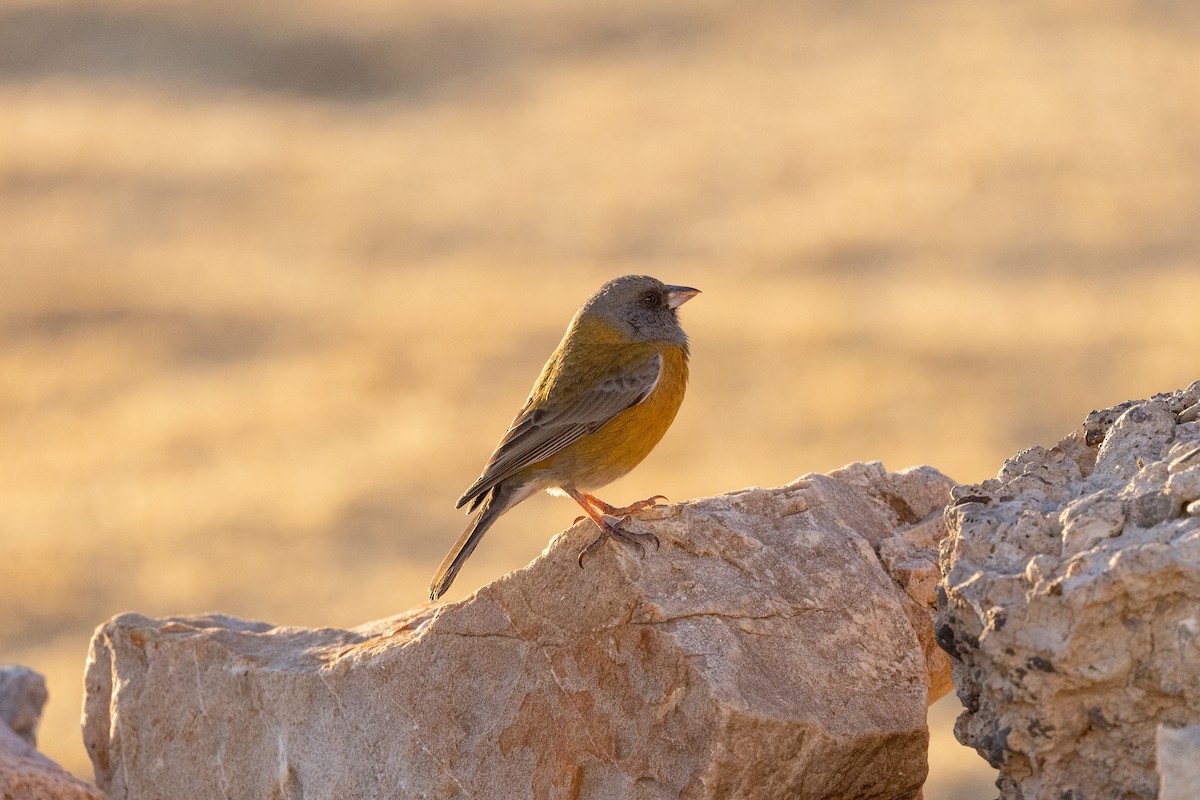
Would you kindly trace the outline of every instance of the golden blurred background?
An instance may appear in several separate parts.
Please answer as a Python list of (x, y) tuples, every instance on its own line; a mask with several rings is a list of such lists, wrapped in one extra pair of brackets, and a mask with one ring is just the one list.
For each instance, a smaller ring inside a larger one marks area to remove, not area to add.
[[(538, 0), (206, 2), (7, 0), (0, 8), (0, 656), (46, 673), (52, 694), (39, 739), (45, 753), (90, 778), (78, 730), (83, 665), (92, 628), (122, 610), (158, 615), (212, 611), (300, 626), (350, 626), (421, 603), (431, 572), (467, 521), (452, 503), (475, 477), (578, 304), (607, 278), (636, 271), (704, 290), (682, 313), (693, 344), (692, 388), (672, 431), (644, 465), (603, 494), (614, 503), (662, 493), (676, 500), (777, 483), (858, 460), (934, 465), (964, 483), (985, 479), (1020, 448), (1052, 444), (1091, 410), (1195, 381), (1200, 248), (1200, 5), (1173, 0), (962, 4), (877, 0), (723, 3), (682, 0), (570, 4)], [(449, 601), (528, 561), (578, 514), (569, 500), (530, 499), (495, 526), (459, 577)], [(935, 706), (928, 800), (995, 797), (985, 762), (952, 741), (953, 697)]]

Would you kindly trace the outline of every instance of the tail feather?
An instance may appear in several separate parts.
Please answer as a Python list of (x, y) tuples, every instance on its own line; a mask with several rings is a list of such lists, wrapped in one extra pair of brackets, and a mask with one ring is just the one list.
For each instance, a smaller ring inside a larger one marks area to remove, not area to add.
[(482, 509), (472, 520), (440, 565), (430, 585), (430, 600), (436, 600), (449, 589), (459, 570), (473, 551), (483, 535), (500, 516), (510, 507), (513, 493), (510, 488), (502, 484), (488, 491), (482, 501)]

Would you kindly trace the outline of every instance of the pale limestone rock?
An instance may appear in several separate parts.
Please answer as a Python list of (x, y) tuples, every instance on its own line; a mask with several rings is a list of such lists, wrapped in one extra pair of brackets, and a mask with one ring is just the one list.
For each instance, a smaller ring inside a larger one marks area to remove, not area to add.
[(1157, 765), (1160, 781), (1158, 800), (1196, 800), (1200, 787), (1200, 725), (1177, 729), (1159, 725), (1157, 731)]
[(0, 666), (0, 798), (7, 800), (102, 800), (103, 795), (96, 787), (81, 781), (35, 750), (34, 744), (36, 730), (47, 695), (43, 679), (39, 674), (25, 667)]
[(1200, 459), (1200, 381), (1185, 390), (1091, 414), (1083, 427), (1051, 449), (1030, 449), (1007, 461), (996, 479), (954, 489), (955, 504), (948, 510), (951, 532), (942, 545), (946, 575), (939, 598), (938, 640), (953, 656), (954, 682), (965, 709), (955, 733), (1000, 770), (1001, 800), (1084, 798), (1154, 798), (1159, 787), (1154, 765), (1156, 727), (1200, 724), (1200, 518), (1187, 510), (1197, 494), (1192, 471)]
[(352, 630), (298, 630), (213, 616), (156, 620), (125, 614), (98, 628), (89, 654), (84, 735), (100, 784), (112, 797), (447, 798), (914, 798), (926, 773), (928, 687), (946, 685), (946, 664), (932, 640), (932, 609), (942, 512), (952, 481), (927, 467), (889, 475), (879, 464), (855, 464), (828, 476), (812, 475), (777, 490), (752, 489), (657, 510), (632, 524), (663, 542), (643, 559), (620, 544), (607, 544), (579, 569), (575, 555), (595, 534), (585, 523), (556, 537), (538, 559), (457, 604), (421, 608)]

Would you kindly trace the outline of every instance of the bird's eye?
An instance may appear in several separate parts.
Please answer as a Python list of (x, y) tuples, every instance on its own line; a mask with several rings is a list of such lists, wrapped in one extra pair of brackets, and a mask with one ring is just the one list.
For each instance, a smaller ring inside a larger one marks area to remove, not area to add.
[(649, 308), (657, 307), (660, 303), (660, 299), (658, 293), (651, 290), (646, 292), (641, 296), (640, 301), (641, 304)]

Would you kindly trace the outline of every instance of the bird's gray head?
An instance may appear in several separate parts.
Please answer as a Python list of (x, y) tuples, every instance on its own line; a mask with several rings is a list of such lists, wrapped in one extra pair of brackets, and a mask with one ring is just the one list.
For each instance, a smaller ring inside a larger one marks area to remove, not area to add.
[(667, 285), (650, 276), (626, 275), (612, 280), (603, 285), (580, 309), (579, 316), (598, 316), (622, 329), (634, 341), (661, 341), (687, 346), (687, 337), (679, 323), (677, 308), (700, 291), (690, 287)]

